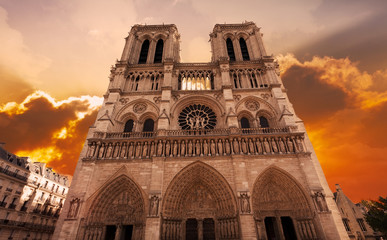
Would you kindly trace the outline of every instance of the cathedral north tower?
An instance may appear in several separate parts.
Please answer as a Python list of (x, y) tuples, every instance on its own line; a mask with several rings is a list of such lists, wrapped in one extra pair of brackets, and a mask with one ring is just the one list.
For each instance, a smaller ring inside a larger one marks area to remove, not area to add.
[(98, 240), (147, 239), (348, 239), (333, 197), (302, 122), (297, 116), (289, 100), (279, 74), (278, 63), (265, 51), (260, 30), (252, 21), (239, 24), (216, 24), (210, 36), (212, 54), (211, 63), (180, 63), (180, 36), (175, 25), (135, 25), (127, 36), (121, 58), (111, 69), (109, 85), (95, 123), (91, 126), (77, 166), (68, 197), (54, 233), (54, 239), (94, 239)]

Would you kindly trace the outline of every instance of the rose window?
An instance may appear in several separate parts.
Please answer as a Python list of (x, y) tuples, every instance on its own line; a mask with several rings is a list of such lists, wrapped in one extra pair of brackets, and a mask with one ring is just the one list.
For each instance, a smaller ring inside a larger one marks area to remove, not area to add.
[(212, 129), (215, 127), (216, 123), (216, 116), (212, 109), (204, 105), (199, 104), (195, 104), (189, 106), (182, 110), (182, 111), (179, 116), (178, 121), (181, 128), (185, 130), (191, 130), (208, 129)]

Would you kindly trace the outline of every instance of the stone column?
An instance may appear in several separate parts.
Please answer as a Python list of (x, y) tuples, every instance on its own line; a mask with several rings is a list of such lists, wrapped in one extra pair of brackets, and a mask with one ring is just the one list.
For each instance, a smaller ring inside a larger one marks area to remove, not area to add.
[(203, 219), (197, 219), (198, 225), (197, 224), (198, 230), (198, 240), (203, 240)]

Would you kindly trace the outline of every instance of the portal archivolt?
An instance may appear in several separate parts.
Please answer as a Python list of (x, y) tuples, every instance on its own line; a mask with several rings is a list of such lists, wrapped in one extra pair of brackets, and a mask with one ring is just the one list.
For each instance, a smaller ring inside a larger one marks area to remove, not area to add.
[(190, 236), (196, 235), (200, 239), (204, 238), (209, 239), (215, 238), (220, 239), (239, 239), (239, 224), (237, 216), (237, 207), (234, 195), (228, 183), (221, 174), (211, 167), (201, 162), (196, 162), (183, 169), (171, 182), (167, 189), (163, 202), (162, 213), (163, 220), (162, 229), (162, 239), (185, 239), (189, 239)]
[(124, 175), (121, 175), (115, 179), (109, 184), (101, 190), (99, 194), (95, 198), (90, 206), (88, 216), (84, 225), (85, 232), (83, 233), (85, 238), (93, 236), (97, 239), (114, 239), (115, 235), (125, 236), (125, 239), (141, 239), (143, 235), (143, 231), (145, 224), (145, 220), (146, 216), (145, 211), (145, 203), (140, 189), (130, 178)]

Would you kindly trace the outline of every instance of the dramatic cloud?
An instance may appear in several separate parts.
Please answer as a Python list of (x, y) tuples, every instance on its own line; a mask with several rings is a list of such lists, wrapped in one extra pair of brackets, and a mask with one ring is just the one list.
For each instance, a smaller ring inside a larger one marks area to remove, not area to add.
[(282, 71), (282, 79), (288, 91), (288, 96), (293, 105), (298, 116), (305, 121), (307, 130), (330, 185), (333, 191), (335, 183), (340, 183), (352, 200), (357, 201), (366, 198), (376, 199), (378, 195), (387, 192), (387, 179), (383, 177), (387, 168), (386, 158), (387, 154), (387, 135), (383, 134), (387, 132), (387, 127), (385, 123), (387, 118), (387, 89), (383, 86), (387, 79), (387, 74), (386, 70), (380, 70), (372, 74), (360, 71), (357, 66), (348, 59), (336, 59), (328, 57), (315, 57), (310, 61), (300, 62), (292, 55), (278, 56)]
[(37, 91), (30, 95), (22, 103), (10, 102), (0, 106), (0, 127), (1, 137), (0, 141), (5, 142), (8, 150), (20, 156), (28, 156), (37, 161), (45, 162), (59, 172), (66, 174), (72, 174), (75, 168), (80, 151), (83, 145), (88, 128), (95, 120), (97, 111), (102, 102), (102, 98), (89, 96), (73, 97), (60, 101), (55, 100), (49, 95), (41, 91)]

